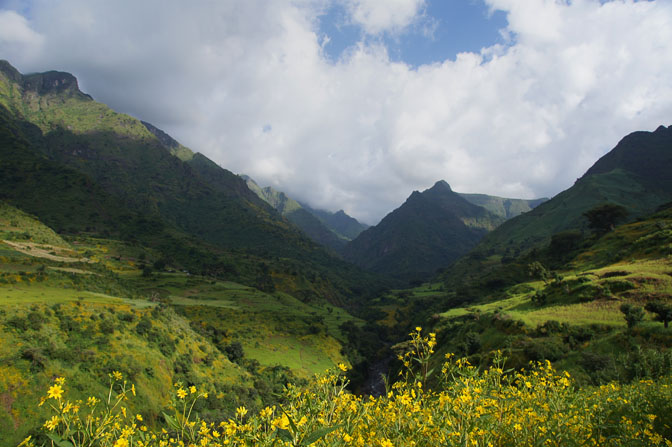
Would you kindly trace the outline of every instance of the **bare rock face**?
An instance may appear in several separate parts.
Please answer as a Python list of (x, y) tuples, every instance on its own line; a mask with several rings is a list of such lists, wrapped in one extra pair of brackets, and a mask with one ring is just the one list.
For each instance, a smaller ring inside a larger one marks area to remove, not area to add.
[(0, 72), (12, 81), (20, 85), (25, 92), (34, 92), (40, 95), (53, 94), (59, 94), (68, 93), (93, 99), (84, 93), (79, 88), (77, 78), (71, 74), (66, 72), (52, 71), (23, 75), (8, 62), (4, 60), (0, 60)]

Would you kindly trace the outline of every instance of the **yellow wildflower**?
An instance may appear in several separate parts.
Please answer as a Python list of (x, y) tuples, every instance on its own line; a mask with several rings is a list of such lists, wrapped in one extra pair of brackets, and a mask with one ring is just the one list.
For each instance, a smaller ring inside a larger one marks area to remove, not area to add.
[(195, 386), (190, 386), (189, 389), (190, 393), (192, 394), (196, 393), (197, 390)]
[(60, 399), (63, 393), (63, 390), (60, 384), (55, 384), (48, 389), (48, 396), (49, 398)]
[(341, 371), (345, 372), (349, 369), (348, 368), (345, 364), (341, 363), (338, 363), (338, 367)]
[(286, 429), (290, 426), (289, 421), (287, 415), (283, 414), (282, 416), (272, 421), (272, 425), (277, 428), (282, 429)]
[(180, 399), (182, 399), (186, 397), (187, 396), (187, 392), (182, 388), (180, 388), (177, 390), (177, 394)]
[(236, 416), (241, 418), (243, 417), (247, 414), (248, 410), (243, 406), (236, 408)]
[(44, 423), (44, 427), (51, 431), (52, 431), (58, 426), (59, 420), (58, 416), (52, 416), (52, 418), (48, 420)]
[(273, 412), (273, 409), (270, 407), (266, 407), (259, 412), (261, 413), (259, 413), (262, 418), (267, 418), (271, 416)]

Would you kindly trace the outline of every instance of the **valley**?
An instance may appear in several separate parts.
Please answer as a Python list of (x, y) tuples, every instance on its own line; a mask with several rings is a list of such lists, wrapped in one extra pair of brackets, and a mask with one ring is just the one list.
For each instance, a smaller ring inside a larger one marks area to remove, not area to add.
[[(672, 126), (628, 135), (569, 188), (550, 199), (525, 200), (456, 192), (442, 179), (423, 192), (413, 191), (405, 202), (372, 227), (344, 213), (320, 210), (223, 168), (149, 123), (116, 112), (80, 91), (75, 77), (59, 71), (27, 75), (0, 61), (0, 437), (4, 445), (83, 446), (92, 435), (77, 418), (103, 411), (100, 431), (110, 435), (90, 445), (382, 445), (486, 445), (578, 445), (587, 440), (596, 445), (668, 445), (672, 441), (670, 400), (672, 293)], [(97, 408), (92, 397), (109, 400)]]

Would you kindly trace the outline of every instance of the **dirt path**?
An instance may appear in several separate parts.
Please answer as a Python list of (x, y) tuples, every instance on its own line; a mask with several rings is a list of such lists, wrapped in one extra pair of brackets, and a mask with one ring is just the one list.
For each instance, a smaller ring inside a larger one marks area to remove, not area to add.
[(22, 243), (13, 241), (3, 240), (2, 242), (8, 245), (17, 251), (30, 256), (42, 258), (60, 262), (67, 262), (71, 263), (78, 262), (94, 262), (86, 258), (78, 258), (55, 255), (51, 253), (63, 248), (45, 244), (27, 243), (29, 242)]

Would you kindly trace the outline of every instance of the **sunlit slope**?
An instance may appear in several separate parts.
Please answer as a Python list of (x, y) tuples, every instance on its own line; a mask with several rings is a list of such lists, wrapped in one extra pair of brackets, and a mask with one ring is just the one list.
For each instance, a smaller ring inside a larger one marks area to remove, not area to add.
[(655, 211), (659, 207), (672, 201), (672, 191), (669, 180), (669, 173), (672, 168), (672, 129), (661, 126), (654, 132), (636, 132), (627, 136), (609, 153), (596, 162), (592, 168), (571, 187), (526, 213), (507, 221), (484, 237), (471, 253), (453, 265), (441, 276), (452, 288), (488, 274), (502, 265), (502, 260), (512, 260), (534, 249), (541, 249), (548, 245), (554, 235), (571, 230), (587, 237), (590, 233), (584, 213), (601, 205), (610, 204), (623, 207), (627, 213), (626, 221), (632, 221)]
[(664, 374), (667, 369), (666, 349), (672, 342), (672, 334), (659, 320), (660, 315), (652, 311), (644, 311), (642, 321), (629, 328), (622, 308), (623, 304), (644, 308), (653, 302), (672, 307), (672, 208), (667, 209), (640, 221), (620, 226), (606, 235), (590, 242), (567, 263), (554, 269), (534, 269), (533, 264), (546, 263), (543, 252), (527, 258), (528, 279), (483, 295), (468, 305), (459, 305), (440, 313), (444, 335), (451, 345), (448, 349), (455, 349), (469, 355), (483, 355), (493, 349), (510, 349), (514, 359), (521, 364), (528, 360), (548, 359), (570, 369), (584, 380), (597, 381), (615, 379), (630, 379), (640, 374)]
[[(161, 248), (167, 260), (178, 267), (240, 280), (259, 285), (264, 281), (269, 289), (275, 286), (270, 278), (294, 272), (307, 285), (301, 293), (312, 293), (340, 303), (368, 293), (367, 288), (380, 286), (376, 279), (341, 261), (313, 242), (247, 188), (243, 180), (199, 154), (190, 154), (188, 149), (170, 144), (169, 137), (129, 116), (117, 113), (79, 91), (76, 79), (67, 73), (51, 72), (23, 76), (4, 61), (0, 67), (0, 98), (2, 118), (0, 135), (10, 143), (3, 144), (2, 162), (4, 190), (13, 205), (35, 214), (57, 230), (73, 233), (92, 232), (100, 236), (112, 236)], [(277, 285), (282, 287), (289, 282), (282, 279)]]

